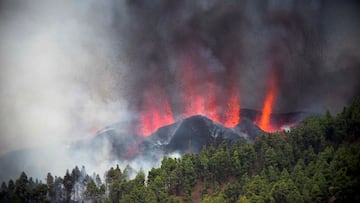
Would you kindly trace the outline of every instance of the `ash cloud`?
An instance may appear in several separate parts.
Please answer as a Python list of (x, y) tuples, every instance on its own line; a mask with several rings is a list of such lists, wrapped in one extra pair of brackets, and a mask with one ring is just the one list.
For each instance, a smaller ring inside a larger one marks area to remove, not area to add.
[[(132, 85), (141, 92), (150, 83), (155, 83), (159, 86), (166, 87), (168, 94), (172, 96), (172, 103), (178, 102), (177, 91), (180, 82), (176, 76), (181, 68), (178, 61), (184, 53), (198, 70), (196, 86), (201, 86), (205, 81), (200, 77), (210, 71), (205, 69), (212, 66), (218, 80), (216, 84), (219, 89), (225, 91), (228, 87), (226, 81), (234, 80), (239, 88), (242, 107), (260, 109), (267, 90), (267, 84), (274, 65), (278, 76), (278, 96), (276, 100), (276, 110), (280, 112), (301, 111), (313, 111), (320, 112), (326, 109), (337, 112), (355, 96), (359, 93), (359, 84), (357, 78), (359, 74), (359, 18), (359, 5), (354, 1), (337, 2), (333, 1), (256, 1), (210, 1), (154, 1), (150, 2), (142, 1), (125, 1), (127, 17), (125, 21), (117, 24), (124, 25), (119, 34), (120, 38), (124, 40), (127, 56), (135, 73), (132, 78)], [(141, 96), (135, 98), (141, 100)]]
[[(229, 86), (235, 85), (240, 96), (241, 108), (261, 109), (272, 70), (277, 74), (278, 93), (274, 109), (279, 112), (305, 111), (320, 112), (329, 109), (336, 113), (355, 96), (360, 95), (360, 55), (359, 38), (360, 34), (359, 5), (356, 1), (289, 0), (285, 1), (272, 0), (234, 1), (209, 0), (197, 1), (153, 0), (66, 1), (51, 1), (1, 0), (0, 5), (0, 94), (1, 98), (0, 123), (0, 155), (15, 150), (52, 144), (66, 145), (80, 139), (89, 138), (98, 130), (115, 122), (128, 121), (123, 126), (127, 128), (132, 119), (136, 119), (149, 86), (161, 89), (159, 96), (167, 95), (175, 115), (181, 114), (184, 99), (181, 90), (185, 84), (182, 78), (184, 65), (191, 63), (194, 67), (194, 90), (205, 93), (210, 74), (216, 87), (217, 96), (220, 100), (228, 96)], [(68, 160), (65, 154), (51, 150), (51, 154), (59, 160)], [(74, 167), (66, 163), (57, 169), (65, 172), (64, 167)], [(31, 160), (42, 159), (35, 155)]]

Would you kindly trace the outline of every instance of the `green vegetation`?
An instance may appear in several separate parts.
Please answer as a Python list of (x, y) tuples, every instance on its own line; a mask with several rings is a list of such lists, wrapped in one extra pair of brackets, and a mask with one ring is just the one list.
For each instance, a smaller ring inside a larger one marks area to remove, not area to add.
[[(98, 201), (111, 202), (201, 202), (207, 203), (230, 202), (246, 203), (252, 202), (360, 202), (360, 143), (358, 139), (360, 134), (360, 99), (356, 99), (350, 107), (346, 108), (337, 117), (332, 117), (328, 112), (319, 118), (313, 117), (307, 118), (297, 127), (289, 132), (270, 133), (260, 137), (252, 144), (241, 141), (231, 145), (224, 143), (218, 146), (205, 147), (199, 154), (186, 154), (180, 159), (164, 157), (160, 168), (154, 168), (149, 172), (146, 180), (144, 172), (140, 171), (134, 179), (130, 180), (127, 175), (129, 169), (121, 170), (118, 166), (109, 170), (106, 175), (106, 185), (97, 187), (93, 179), (88, 182), (85, 194), (89, 197), (97, 197)], [(29, 202), (30, 198), (33, 202), (52, 201), (54, 192), (54, 181), (49, 173), (46, 185), (40, 183), (33, 187), (24, 172), (14, 183), (11, 179), (8, 184), (3, 183), (1, 187), (1, 200), (10, 200), (14, 202)], [(71, 191), (73, 176), (68, 171), (62, 181), (66, 191)]]

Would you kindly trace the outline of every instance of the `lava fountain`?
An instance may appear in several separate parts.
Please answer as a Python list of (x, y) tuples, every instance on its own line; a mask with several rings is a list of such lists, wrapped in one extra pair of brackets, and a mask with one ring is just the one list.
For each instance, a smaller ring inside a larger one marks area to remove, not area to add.
[(227, 105), (227, 108), (225, 114), (225, 119), (223, 123), (224, 125), (225, 126), (230, 128), (236, 126), (240, 121), (240, 112), (239, 97), (235, 87), (233, 86), (232, 86), (229, 98), (226, 107)]
[(273, 111), (273, 107), (274, 105), (277, 92), (276, 81), (275, 73), (273, 72), (271, 75), (268, 87), (268, 89), (263, 106), (262, 111), (260, 118), (255, 121), (255, 124), (263, 130), (267, 132), (272, 132), (277, 131), (279, 130), (275, 127), (271, 125), (271, 115)]
[(159, 128), (163, 126), (168, 125), (174, 123), (174, 118), (172, 110), (167, 98), (164, 94), (157, 89), (149, 88), (144, 97), (144, 100), (142, 104), (142, 111), (140, 119), (140, 125), (139, 134), (144, 136), (148, 136)]
[[(221, 81), (215, 80), (216, 74), (209, 70), (206, 64), (194, 63), (195, 59), (190, 58), (186, 56), (179, 61), (179, 70), (176, 81), (179, 82), (179, 86), (181, 102), (177, 103), (176, 109), (177, 114), (175, 117), (181, 119), (197, 115), (202, 115), (229, 128), (236, 126), (240, 121), (240, 116), (239, 93), (235, 80), (228, 81), (226, 80), (222, 81), (227, 85), (222, 85)], [(167, 98), (174, 98), (168, 96), (160, 85), (154, 85), (145, 89), (141, 106), (141, 110), (140, 114), (138, 131), (140, 135), (147, 136), (154, 132), (160, 127), (174, 123), (174, 117), (171, 103)]]
[(193, 64), (189, 63), (187, 63), (183, 69), (182, 75), (181, 82), (183, 85), (183, 93), (185, 105), (183, 116), (184, 117), (189, 117), (196, 114), (201, 115), (205, 115), (205, 99), (202, 95), (198, 90), (198, 86), (196, 82), (196, 72), (194, 69)]
[(207, 117), (214, 121), (222, 124), (227, 127), (234, 127), (239, 123), (240, 119), (239, 92), (235, 82), (228, 83), (225, 92), (225, 97), (227, 101), (220, 101), (220, 98), (224, 98), (224, 91), (220, 92), (217, 88), (218, 87), (215, 79), (215, 74), (210, 71), (206, 68), (206, 65), (195, 68), (193, 63), (185, 57), (181, 61), (181, 77), (182, 89), (184, 100), (184, 107), (183, 118), (189, 117), (195, 115), (202, 115)]

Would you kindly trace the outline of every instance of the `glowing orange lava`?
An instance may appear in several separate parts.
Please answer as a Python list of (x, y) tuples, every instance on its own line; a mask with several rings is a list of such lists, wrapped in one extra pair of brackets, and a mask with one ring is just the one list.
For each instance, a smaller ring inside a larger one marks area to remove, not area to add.
[(201, 94), (200, 95), (197, 91), (196, 79), (196, 75), (192, 64), (186, 64), (183, 71), (181, 81), (183, 85), (184, 97), (185, 106), (185, 110), (183, 114), (184, 117), (189, 117), (196, 114), (200, 115), (204, 115), (205, 110), (204, 99)]
[(239, 123), (240, 119), (240, 113), (239, 115), (240, 110), (238, 94), (235, 90), (232, 90), (227, 103), (227, 108), (225, 114), (225, 119), (223, 123), (225, 127), (233, 127), (237, 125)]
[(216, 95), (216, 88), (212, 79), (211, 77), (207, 86), (208, 91), (207, 92), (206, 102), (207, 101), (206, 105), (207, 113), (206, 112), (207, 117), (211, 119), (216, 122), (221, 123), (221, 121), (218, 109), (218, 103)]
[[(177, 72), (177, 80), (179, 83), (180, 96), (181, 100), (177, 107), (177, 118), (185, 118), (197, 115), (202, 115), (229, 128), (236, 126), (240, 121), (239, 92), (235, 82), (230, 82), (226, 81), (226, 87), (219, 85), (215, 79), (216, 74), (210, 71), (209, 71), (205, 64), (201, 64), (196, 68), (191, 58), (183, 57), (179, 63), (179, 72)], [(141, 108), (141, 114), (139, 120), (140, 124), (138, 133), (144, 136), (148, 136), (156, 131), (160, 127), (174, 123), (174, 117), (172, 109), (167, 96), (159, 85), (155, 87), (148, 88), (143, 98)], [(225, 89), (216, 89), (220, 87)]]
[(145, 97), (145, 99), (143, 103), (143, 111), (140, 118), (140, 126), (139, 133), (144, 136), (148, 136), (152, 133), (154, 132), (160, 127), (174, 123), (174, 119), (172, 111), (169, 103), (166, 97), (162, 95), (162, 98), (155, 97), (155, 96), (151, 94), (153, 93), (151, 89)]
[(276, 127), (273, 126), (272, 127), (270, 118), (273, 111), (274, 101), (275, 103), (276, 91), (275, 79), (273, 76), (270, 81), (269, 87), (264, 103), (262, 110), (262, 113), (260, 119), (255, 122), (261, 129), (267, 132), (272, 132), (277, 131)]
[[(183, 114), (183, 118), (189, 117), (195, 115), (202, 115), (207, 117), (214, 121), (222, 124), (228, 127), (233, 127), (239, 123), (240, 119), (240, 109), (238, 92), (236, 87), (233, 83), (228, 87), (231, 91), (227, 96), (228, 100), (223, 106), (225, 106), (224, 114), (220, 114), (219, 110), (219, 106), (223, 105), (220, 103), (218, 98), (224, 97), (224, 93), (222, 91), (220, 96), (218, 95), (216, 89), (216, 85), (214, 81), (214, 77), (211, 73), (207, 73), (205, 68), (201, 69), (201, 72), (196, 72), (196, 71), (191, 63), (186, 63), (183, 67), (181, 74), (182, 87), (184, 98), (185, 111)], [(206, 79), (206, 85), (198, 83)], [(202, 76), (204, 78), (197, 78)]]

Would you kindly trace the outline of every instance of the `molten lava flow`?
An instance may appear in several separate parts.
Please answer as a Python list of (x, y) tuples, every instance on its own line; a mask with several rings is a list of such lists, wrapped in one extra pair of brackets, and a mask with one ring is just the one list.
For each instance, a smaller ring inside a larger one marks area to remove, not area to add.
[(147, 136), (154, 132), (160, 127), (174, 123), (174, 119), (172, 111), (169, 103), (166, 97), (164, 96), (160, 97), (155, 97), (156, 94), (151, 94), (155, 91), (151, 90), (153, 91), (149, 91), (150, 94), (147, 94), (143, 103), (143, 111), (141, 115), (140, 122), (140, 128), (139, 133), (144, 136)]
[(233, 127), (237, 125), (239, 123), (240, 119), (240, 110), (238, 94), (235, 90), (235, 88), (233, 87), (228, 101), (227, 104), (227, 109), (225, 113), (225, 119), (223, 123), (226, 127)]
[(271, 125), (270, 118), (273, 110), (273, 106), (275, 101), (276, 93), (276, 89), (275, 80), (273, 77), (270, 82), (269, 89), (266, 96), (262, 111), (262, 114), (259, 120), (255, 122), (261, 129), (267, 132), (272, 132), (277, 131), (276, 128)]

